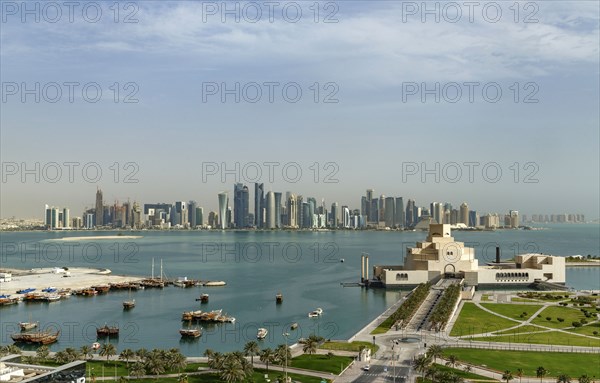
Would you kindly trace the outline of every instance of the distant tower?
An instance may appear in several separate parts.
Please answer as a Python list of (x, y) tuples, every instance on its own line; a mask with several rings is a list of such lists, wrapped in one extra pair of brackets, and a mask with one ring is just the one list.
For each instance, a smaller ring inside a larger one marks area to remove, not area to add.
[(405, 212), (403, 200), (403, 197), (396, 197), (395, 204), (395, 210), (396, 215), (395, 222), (396, 226), (400, 228), (404, 228), (405, 224)]
[(386, 198), (385, 199), (385, 208), (384, 213), (385, 217), (384, 218), (386, 227), (392, 228), (396, 225), (395, 220), (395, 215), (396, 217), (395, 211), (396, 207), (395, 206), (395, 201), (394, 197), (388, 197)]
[(297, 228), (298, 226), (298, 216), (297, 209), (296, 196), (292, 193), (287, 199), (287, 210), (288, 220), (287, 225), (292, 228)]
[(333, 202), (331, 206), (331, 227), (336, 228), (339, 226), (339, 206), (337, 202)]
[(464, 224), (467, 225), (469, 224), (469, 210), (468, 206), (466, 202), (464, 202), (460, 205), (459, 222)]
[(63, 228), (69, 228), (71, 224), (70, 219), (70, 212), (68, 208), (63, 208), (63, 220), (62, 224)]
[(278, 228), (282, 228), (281, 215), (282, 214), (281, 209), (281, 203), (282, 193), (280, 192), (274, 192), (275, 204), (275, 227)]
[(266, 200), (266, 228), (269, 229), (274, 229), (276, 226), (276, 220), (275, 213), (276, 215), (275, 209), (276, 211), (275, 204), (275, 197), (274, 192), (270, 191), (267, 193)]
[(227, 192), (222, 192), (218, 194), (219, 208), (219, 228), (224, 230), (227, 226), (227, 222), (226, 224), (227, 219), (228, 197), (228, 196)]
[(101, 189), (97, 188), (96, 197), (96, 201), (95, 206), (96, 226), (103, 226), (104, 222), (103, 218), (104, 218), (103, 198), (103, 194)]
[(263, 224), (264, 218), (264, 183), (255, 183), (255, 202), (254, 206), (255, 210), (255, 223), (257, 228), (261, 228)]
[(237, 228), (243, 228), (248, 226), (249, 200), (249, 194), (248, 187), (239, 182), (234, 185), (234, 223)]

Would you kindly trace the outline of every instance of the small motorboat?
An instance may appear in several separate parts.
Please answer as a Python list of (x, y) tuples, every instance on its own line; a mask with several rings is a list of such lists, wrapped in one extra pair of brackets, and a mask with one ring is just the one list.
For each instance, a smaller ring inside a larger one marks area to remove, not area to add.
[(298, 323), (292, 323), (290, 327), (291, 330), (294, 330), (298, 328)]
[(324, 311), (320, 308), (315, 309), (315, 310), (308, 313), (308, 317), (312, 318), (321, 316), (323, 312)]
[(259, 328), (257, 334), (257, 339), (261, 340), (265, 338), (267, 336), (268, 332), (269, 331), (265, 328)]

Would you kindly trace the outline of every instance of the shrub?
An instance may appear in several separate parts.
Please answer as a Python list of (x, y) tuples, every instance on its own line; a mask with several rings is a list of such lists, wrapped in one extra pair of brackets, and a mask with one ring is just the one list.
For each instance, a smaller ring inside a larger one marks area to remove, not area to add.
[(562, 323), (563, 321), (564, 323), (564, 318), (557, 318), (557, 321)]
[(572, 326), (577, 328), (582, 326), (583, 325), (579, 322), (575, 321), (573, 323), (572, 321)]

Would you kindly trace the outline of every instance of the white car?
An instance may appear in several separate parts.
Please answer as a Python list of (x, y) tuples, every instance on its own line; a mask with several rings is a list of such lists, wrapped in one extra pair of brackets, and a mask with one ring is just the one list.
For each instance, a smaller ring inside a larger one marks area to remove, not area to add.
[(364, 372), (365, 371), (369, 371), (370, 369), (370, 365), (367, 365), (363, 367)]

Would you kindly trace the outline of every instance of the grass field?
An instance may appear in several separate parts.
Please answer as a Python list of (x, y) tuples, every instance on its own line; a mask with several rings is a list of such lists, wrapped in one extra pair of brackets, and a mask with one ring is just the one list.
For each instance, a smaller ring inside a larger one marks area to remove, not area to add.
[(386, 319), (373, 330), (370, 334), (375, 335), (379, 334), (383, 334), (390, 330), (392, 326), (393, 326), (395, 321), (391, 318), (393, 317), (389, 317)]
[(474, 304), (466, 301), (463, 306), (461, 311), (450, 333), (451, 336), (457, 336), (490, 332), (500, 331), (507, 328), (512, 327), (518, 324), (517, 322), (502, 318), (482, 310)]
[(572, 335), (568, 333), (553, 331), (550, 332), (542, 332), (530, 334), (517, 334), (501, 336), (493, 336), (477, 338), (473, 338), (473, 341), (492, 342), (517, 343), (547, 344), (571, 346), (600, 347), (600, 338), (593, 339)]
[(510, 351), (490, 350), (459, 348), (449, 348), (444, 350), (444, 356), (452, 354), (456, 356), (461, 361), (467, 362), (476, 365), (485, 365), (490, 368), (500, 371), (510, 370), (514, 374), (518, 368), (524, 369), (524, 375), (535, 377), (537, 367), (542, 366), (549, 370), (548, 377), (555, 377), (563, 373), (575, 378), (585, 374), (589, 376), (600, 376), (600, 354), (559, 353), (545, 352)]
[[(486, 308), (497, 313), (511, 318), (517, 320), (526, 320), (530, 318), (533, 314), (543, 307), (542, 305), (523, 305), (505, 304), (485, 303), (480, 304)], [(524, 318), (520, 318), (521, 313), (528, 313)]]
[(318, 348), (320, 349), (333, 350), (341, 350), (346, 351), (359, 352), (361, 347), (367, 347), (371, 349), (372, 354), (378, 351), (379, 347), (380, 346), (374, 345), (370, 342), (360, 341), (349, 342), (326, 342)]
[[(600, 324), (599, 322), (595, 322), (578, 328), (570, 329), (569, 332), (575, 332), (573, 333), (583, 334), (591, 336), (597, 336), (600, 332)], [(593, 333), (595, 331), (599, 333), (595, 335)]]
[(330, 356), (318, 354), (309, 355), (305, 354), (292, 359), (290, 365), (292, 367), (318, 371), (327, 372), (338, 374), (353, 361), (353, 357), (341, 356)]
[[(541, 317), (536, 317), (531, 323), (548, 327), (561, 329), (563, 328), (572, 327), (572, 321), (580, 321), (581, 319), (585, 319), (585, 315), (578, 309), (571, 308), (559, 306), (550, 306), (545, 309), (540, 313)], [(565, 320), (562, 323), (557, 320), (559, 317)], [(550, 317), (551, 319), (549, 322), (545, 317)]]
[[(452, 368), (444, 365), (438, 364), (433, 365), (438, 371), (445, 372), (450, 372), (456, 375), (466, 379), (470, 379), (488, 381), (497, 381), (488, 377), (487, 377), (472, 373), (456, 368)], [(424, 379), (424, 380), (420, 377), (418, 377), (417, 382), (432, 383), (431, 379)]]
[(525, 325), (514, 329), (499, 331), (494, 334), (496, 334), (500, 335), (501, 334), (519, 334), (531, 332), (547, 331), (547, 330), (531, 325)]

